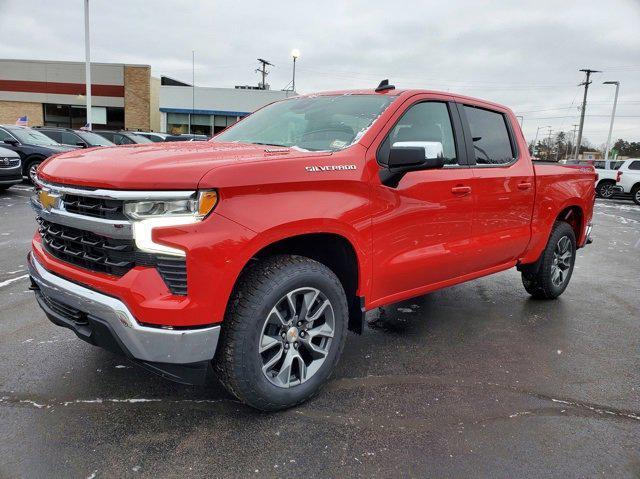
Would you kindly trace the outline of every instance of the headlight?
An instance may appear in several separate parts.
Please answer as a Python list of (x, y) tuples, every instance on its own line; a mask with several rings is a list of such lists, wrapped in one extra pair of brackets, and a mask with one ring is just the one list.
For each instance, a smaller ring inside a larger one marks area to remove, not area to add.
[(148, 200), (124, 203), (124, 213), (134, 221), (138, 221), (152, 218), (169, 217), (177, 218), (182, 217), (189, 217), (202, 219), (208, 215), (213, 209), (217, 203), (218, 197), (216, 191), (199, 191), (196, 198), (180, 199), (170, 199)]
[(164, 254), (185, 257), (185, 252), (177, 248), (154, 242), (152, 236), (153, 228), (160, 227), (183, 226), (199, 222), (211, 212), (217, 204), (218, 198), (216, 191), (210, 190), (197, 192), (195, 197), (176, 199), (157, 199), (126, 202), (124, 206), (124, 214), (132, 219), (133, 233), (136, 245), (141, 251), (157, 254)]

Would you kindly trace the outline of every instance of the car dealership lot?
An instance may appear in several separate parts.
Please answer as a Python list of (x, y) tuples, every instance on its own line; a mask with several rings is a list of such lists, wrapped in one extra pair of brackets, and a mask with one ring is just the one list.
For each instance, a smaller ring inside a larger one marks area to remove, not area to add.
[(24, 259), (36, 224), (28, 204), (29, 188), (21, 185), (0, 194), (0, 437), (0, 477), (167, 477), (236, 476), (329, 477), (344, 476), (531, 477), (591, 477), (595, 476), (636, 477), (640, 472), (640, 323), (640, 208), (627, 200), (597, 201), (593, 244), (580, 251), (571, 283), (562, 298), (548, 302), (531, 300), (520, 283), (520, 274), (513, 270), (368, 313), (369, 326), (362, 336), (350, 335), (335, 377), (316, 399), (289, 411), (272, 414), (257, 413), (234, 400), (214, 379), (206, 387), (188, 387), (166, 382), (120, 358), (76, 339), (72, 333), (49, 324), (29, 290)]

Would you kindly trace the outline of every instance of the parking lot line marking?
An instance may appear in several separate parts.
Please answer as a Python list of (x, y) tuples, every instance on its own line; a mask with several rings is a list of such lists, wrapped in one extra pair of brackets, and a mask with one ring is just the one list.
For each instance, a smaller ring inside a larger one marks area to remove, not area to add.
[(0, 288), (1, 288), (8, 285), (12, 283), (26, 278), (30, 276), (27, 274), (21, 276), (7, 280), (0, 282)]

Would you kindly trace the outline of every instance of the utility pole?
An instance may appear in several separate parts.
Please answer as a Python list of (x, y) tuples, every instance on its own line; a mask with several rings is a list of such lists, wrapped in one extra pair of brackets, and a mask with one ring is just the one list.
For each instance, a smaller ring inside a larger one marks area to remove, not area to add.
[(275, 65), (264, 59), (258, 58), (258, 62), (261, 64), (261, 68), (255, 70), (256, 72), (261, 73), (262, 77), (262, 81), (260, 85), (259, 86), (260, 89), (265, 90), (267, 89), (266, 81), (266, 77), (269, 73), (266, 69), (267, 66), (275, 66)]
[(90, 40), (89, 17), (89, 0), (85, 0), (84, 5), (85, 40), (85, 87), (86, 109), (86, 129), (90, 131), (92, 130), (92, 105), (91, 84), (90, 51)]
[(619, 88), (620, 83), (617, 81), (606, 81), (602, 83), (605, 84), (610, 85), (612, 84), (616, 86), (615, 93), (614, 102), (611, 116), (610, 125), (606, 146), (605, 153), (605, 168), (608, 169), (610, 168), (610, 164), (609, 157), (611, 142), (612, 133), (617, 104)]
[(551, 137), (552, 129), (553, 128), (549, 127), (548, 140), (548, 156), (547, 161), (550, 161), (552, 153), (552, 148)]
[(588, 88), (590, 83), (590, 75), (594, 73), (599, 73), (600, 71), (588, 69), (582, 69), (578, 71), (585, 72), (586, 76), (585, 81), (579, 85), (584, 85), (584, 93), (582, 105), (581, 109), (581, 113), (579, 125), (578, 136), (576, 144), (576, 153), (575, 158), (578, 159), (579, 151), (582, 139), (584, 125), (584, 121), (586, 109), (587, 98)]
[[(573, 127), (573, 131), (571, 139), (571, 142), (574, 142), (576, 138), (576, 134), (577, 128), (579, 125), (578, 124), (574, 124)], [(568, 159), (569, 143), (570, 142), (567, 142), (567, 146), (565, 150), (565, 160)]]

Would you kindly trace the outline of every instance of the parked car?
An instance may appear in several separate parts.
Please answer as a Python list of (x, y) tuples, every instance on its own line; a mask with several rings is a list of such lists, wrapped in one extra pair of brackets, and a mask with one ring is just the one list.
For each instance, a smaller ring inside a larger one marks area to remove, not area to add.
[(166, 141), (166, 138), (171, 135), (166, 133), (156, 132), (148, 132), (136, 131), (135, 134), (141, 136), (145, 137), (153, 142), (162, 142)]
[(596, 188), (596, 192), (599, 197), (607, 199), (612, 197), (617, 192), (615, 187), (617, 179), (619, 175), (618, 171), (625, 161), (610, 161), (610, 168), (606, 169), (606, 162), (604, 161), (598, 161), (592, 162), (598, 176)]
[(44, 126), (35, 128), (58, 143), (73, 146), (78, 146), (82, 148), (106, 146), (115, 146), (114, 143), (99, 135), (90, 131), (80, 130), (76, 130), (69, 128), (51, 127)]
[[(38, 303), (53, 323), (73, 330), (81, 339), (124, 355), (167, 378), (186, 383), (202, 383), (212, 363), (226, 387), (242, 401), (260, 410), (277, 410), (297, 405), (315, 394), (327, 380), (338, 361), (349, 330), (362, 332), (365, 311), (515, 267), (521, 272), (524, 289), (535, 298), (552, 299), (562, 294), (570, 282), (578, 249), (589, 243), (595, 195), (593, 167), (532, 163), (519, 123), (511, 110), (497, 104), (453, 94), (419, 90), (397, 91), (384, 83), (376, 89), (300, 96), (267, 105), (215, 137), (213, 141), (185, 146), (159, 144), (131, 149), (95, 149), (62, 156), (38, 170), (39, 192), (32, 200), (40, 222), (27, 263)], [(71, 228), (64, 216), (71, 212), (78, 217)]]
[(5, 190), (16, 184), (21, 183), (23, 178), (22, 177), (21, 160), (19, 154), (16, 152), (7, 148), (0, 147), (0, 191)]
[(636, 204), (640, 205), (640, 159), (630, 159), (625, 161), (618, 171), (618, 175), (616, 181), (616, 190), (626, 194), (631, 194), (632, 199)]
[(205, 135), (191, 134), (182, 134), (178, 135), (168, 135), (164, 141), (170, 142), (179, 141), (206, 141), (210, 138)]
[(44, 160), (52, 155), (77, 149), (78, 148), (59, 144), (47, 136), (38, 131), (28, 127), (12, 125), (0, 125), (0, 142), (4, 143), (3, 147), (18, 153), (21, 159), (22, 169), (22, 175), (30, 181), (34, 181), (36, 173), (38, 167)]
[(138, 144), (151, 143), (153, 141), (145, 137), (129, 131), (121, 131), (99, 130), (93, 130), (93, 132), (107, 139), (116, 145)]

